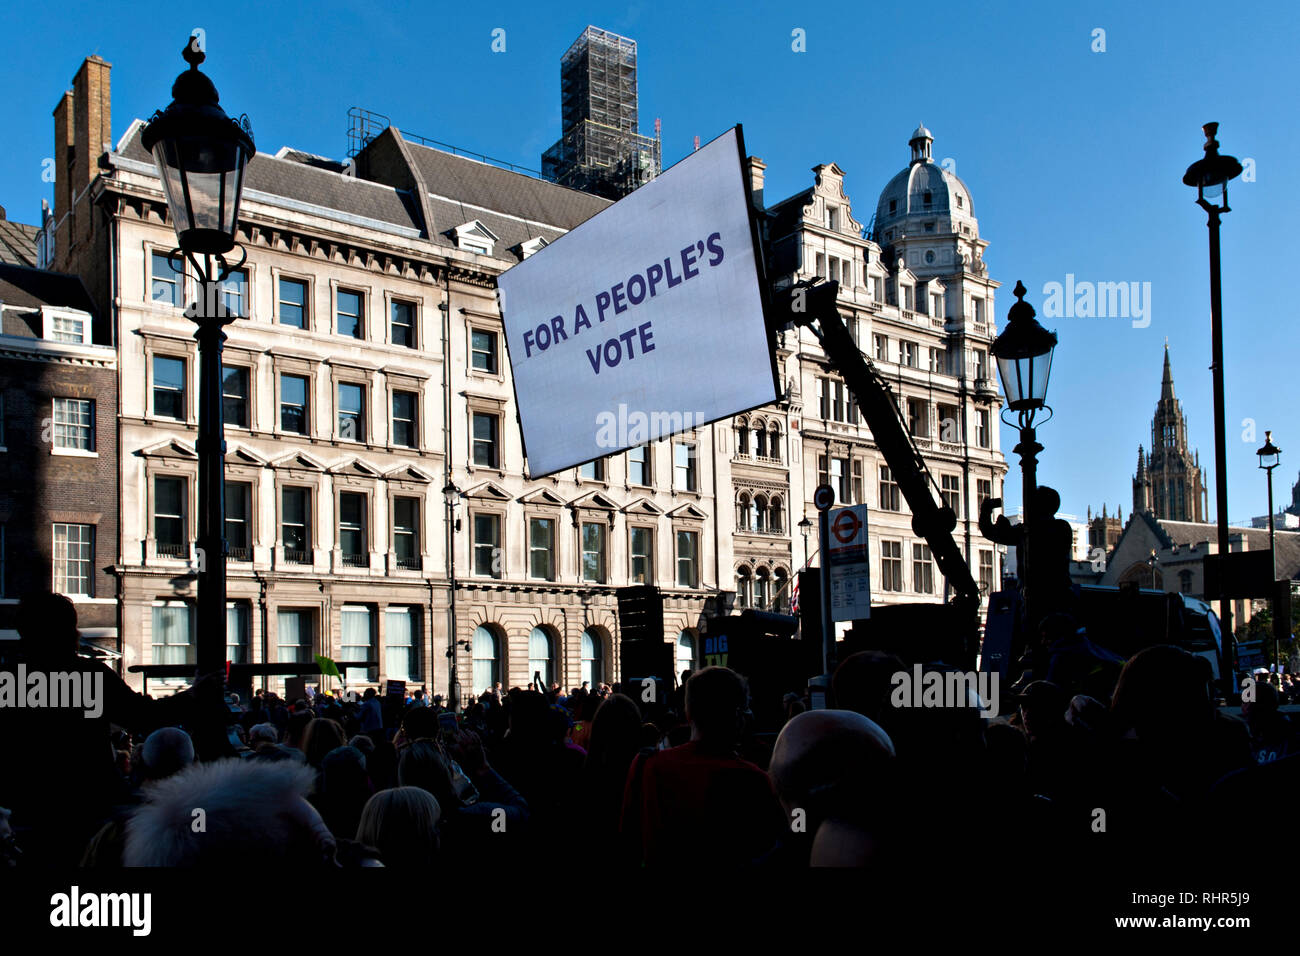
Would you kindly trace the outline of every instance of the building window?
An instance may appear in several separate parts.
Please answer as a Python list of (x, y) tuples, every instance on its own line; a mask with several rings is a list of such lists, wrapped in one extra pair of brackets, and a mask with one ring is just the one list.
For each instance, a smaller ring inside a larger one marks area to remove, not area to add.
[(884, 282), (883, 277), (877, 276), (872, 279), (873, 285), (873, 299), (878, 303), (883, 303), (885, 299), (884, 288)]
[(344, 567), (369, 568), (366, 513), (366, 496), (360, 493), (342, 492), (339, 496), (339, 545), (342, 557)]
[(628, 450), (628, 478), (629, 484), (634, 485), (648, 487), (652, 484), (650, 466), (650, 450), (649, 445), (641, 445)]
[(928, 403), (923, 399), (909, 398), (907, 402), (908, 430), (914, 437), (929, 438), (930, 434), (928, 415)]
[(176, 269), (174, 262), (165, 254), (154, 251), (151, 255), (151, 273), (150, 296), (151, 301), (179, 307), (182, 303), (183, 291), (183, 272)]
[(364, 406), (365, 408), (365, 386), (353, 383), (338, 383), (338, 434), (340, 439), (362, 442), (366, 441)]
[(418, 393), (404, 391), (394, 391), (392, 399), (392, 443), (397, 446), (414, 448), (418, 446)]
[(152, 663), (156, 665), (189, 665), (194, 663), (195, 634), (194, 627), (194, 617), (188, 605), (178, 601), (169, 601), (152, 606)]
[(475, 412), (473, 416), (473, 464), (496, 468), (499, 467), (498, 432), (498, 419), (497, 415)]
[(384, 616), (385, 651), (384, 668), (386, 675), (391, 679), (416, 681), (421, 679), (419, 660), (419, 609), (414, 607), (386, 608)]
[(309, 433), (310, 414), (308, 379), (302, 376), (282, 374), (280, 378), (280, 409), (281, 429), (286, 432), (305, 435)]
[(783, 515), (782, 502), (780, 498), (774, 496), (771, 500), (769, 508), (768, 519), (768, 529), (771, 533), (778, 534), (782, 533), (783, 529)]
[(186, 364), (184, 359), (169, 356), (155, 355), (153, 359), (153, 391), (154, 413), (156, 417), (166, 417), (182, 421), (186, 420)]
[(931, 313), (932, 317), (943, 318), (944, 309), (943, 298), (942, 294), (931, 294)]
[(227, 624), (227, 651), (226, 660), (233, 664), (242, 664), (249, 663), (248, 653), (250, 641), (250, 605), (246, 602), (227, 602), (226, 620)]
[(990, 414), (988, 410), (977, 410), (976, 431), (976, 438), (978, 446), (982, 448), (990, 448)]
[(606, 583), (606, 550), (607, 528), (605, 524), (597, 522), (584, 522), (581, 527), (582, 581), (602, 584)]
[(676, 670), (678, 675), (688, 671), (693, 671), (695, 666), (695, 645), (694, 636), (686, 631), (682, 631), (679, 635), (676, 652)]
[(605, 677), (604, 665), (603, 642), (599, 635), (588, 629), (583, 631), (581, 639), (581, 679), (588, 684), (589, 688), (594, 690), (598, 684), (604, 681)]
[(311, 511), (310, 489), (302, 487), (285, 487), (282, 492), (281, 538), (286, 564), (308, 564), (312, 562), (310, 539)]
[[(340, 662), (364, 662), (370, 660), (373, 646), (373, 630), (371, 612), (369, 608), (364, 606), (345, 606), (341, 608), (340, 619), (341, 630), (340, 641)], [(342, 667), (345, 682), (367, 681), (369, 675), (367, 667)]]
[(472, 368), (494, 374), (498, 372), (497, 336), (495, 332), (478, 329), (472, 329), (471, 337)]
[(987, 594), (993, 590), (993, 551), (982, 548), (979, 553), (979, 580), (980, 590)]
[(961, 506), (960, 477), (956, 475), (946, 475), (941, 475), (941, 495), (944, 505), (952, 509), (953, 513), (960, 518), (962, 514)]
[(777, 569), (774, 576), (774, 587), (772, 603), (772, 611), (778, 613), (784, 613), (788, 604), (789, 597), (788, 592), (788, 576), (784, 570)]
[(309, 320), (307, 306), (307, 283), (304, 281), (280, 277), (278, 284), (278, 299), (279, 323), (300, 329), (307, 329)]
[(859, 503), (865, 503), (864, 491), (863, 472), (863, 463), (861, 459), (853, 459), (852, 464), (851, 489), (852, 497), (852, 501)]
[(736, 580), (736, 596), (735, 607), (742, 609), (750, 607), (752, 603), (752, 579), (748, 568), (742, 568), (737, 571)]
[[(738, 456), (748, 457), (750, 453), (750, 444), (748, 419), (741, 418), (736, 421), (736, 441), (737, 445), (736, 452)], [(824, 380), (818, 379), (818, 388), (822, 398), (824, 408)], [(823, 410), (822, 418), (827, 417)]]
[(879, 468), (879, 509), (890, 511), (900, 511), (900, 490), (898, 485), (892, 477), (892, 473), (889, 466), (881, 464)]
[(930, 363), (929, 367), (931, 372), (937, 374), (946, 374), (947, 364), (947, 354), (946, 350), (936, 347), (932, 347), (929, 352), (930, 358)]
[(391, 304), (391, 342), (395, 345), (411, 348), (416, 347), (415, 304), (398, 300), (394, 300)]
[(984, 318), (985, 302), (983, 298), (977, 297), (973, 299), (974, 313), (974, 321), (979, 324), (983, 324), (985, 320)]
[(474, 537), (473, 541), (474, 573), (480, 576), (498, 578), (502, 577), (501, 560), (501, 517), (495, 514), (475, 514), (473, 520)]
[(159, 556), (178, 558), (188, 558), (187, 512), (186, 478), (157, 476), (155, 480), (154, 523), (156, 551)]
[(912, 368), (919, 368), (917, 343), (908, 341), (900, 342), (900, 360), (903, 365)]
[(992, 479), (976, 479), (977, 497), (977, 510), (982, 510), (984, 501), (992, 497)]
[(677, 547), (677, 586), (682, 587), (688, 587), (693, 588), (698, 586), (698, 533), (691, 531), (678, 531), (676, 535)]
[(838, 231), (839, 221), (839, 210), (832, 206), (827, 208), (827, 228), (832, 231)]
[(497, 637), (487, 628), (479, 625), (473, 633), (471, 641), (472, 669), (473, 693), (491, 692), (500, 678)]
[(881, 541), (881, 587), (883, 591), (901, 592), (903, 588), (903, 572), (901, 552), (901, 541)]
[(80, 344), (87, 344), (86, 324), (84, 319), (71, 316), (54, 315), (52, 319), (50, 334), (51, 339), (56, 342)]
[(873, 335), (873, 341), (875, 360), (882, 362), (889, 362), (889, 348), (887, 336), (878, 333)]
[(87, 451), (95, 451), (94, 431), (94, 402), (90, 400), (62, 398), (53, 398), (53, 445), (55, 449)]
[(757, 519), (755, 512), (755, 507), (748, 493), (742, 492), (738, 498), (737, 509), (738, 519), (737, 517), (738, 530), (745, 531), (752, 531), (756, 529)]
[(937, 408), (937, 413), (939, 429), (939, 437), (942, 442), (953, 444), (960, 443), (962, 439), (958, 409), (954, 406), (939, 404)]
[(605, 463), (603, 459), (600, 459), (582, 464), (578, 470), (579, 477), (588, 480), (601, 481), (605, 481)]
[(248, 402), (249, 394), (249, 369), (241, 366), (223, 366), (223, 419), (225, 425), (243, 428), (249, 428)]
[(674, 488), (678, 490), (693, 492), (698, 490), (696, 447), (693, 443), (677, 442), (674, 445)]
[(913, 543), (913, 578), (914, 590), (919, 593), (930, 594), (934, 591), (933, 565), (929, 546), (917, 543)]
[[(773, 423), (769, 432), (768, 449), (768, 458), (776, 463), (782, 461), (781, 434), (778, 424)], [(852, 410), (852, 402), (850, 398), (850, 407)]]
[(631, 584), (653, 584), (653, 529), (646, 527), (630, 527)]
[(421, 570), (419, 523), (419, 499), (412, 497), (395, 497), (393, 506), (394, 512), (394, 547), (397, 567), (406, 570)]
[(1179, 588), (1181, 593), (1188, 594), (1192, 594), (1193, 580), (1193, 573), (1189, 570), (1183, 570), (1179, 572)]
[(549, 581), (555, 581), (555, 521), (551, 518), (529, 518), (529, 573), (532, 578)]
[(975, 349), (974, 354), (977, 380), (987, 380), (989, 376), (988, 361), (988, 354), (986, 350), (982, 349)]
[(815, 254), (816, 273), (819, 278), (826, 278), (826, 257), (824, 253), (819, 252)]
[(530, 682), (536, 674), (541, 679), (543, 691), (548, 689), (553, 679), (553, 649), (551, 637), (543, 628), (534, 627), (529, 636), (529, 676)]
[(852, 503), (849, 469), (849, 460), (845, 458), (831, 458), (830, 483), (835, 491), (837, 502), (846, 505)]
[(251, 497), (251, 483), (228, 481), (225, 485), (226, 511), (225, 520), (225, 532), (231, 561), (251, 561), (250, 507)]
[(309, 609), (279, 609), (277, 613), (277, 658), (279, 663), (307, 663), (312, 660), (313, 642), (313, 611)]
[(365, 338), (365, 325), (363, 312), (364, 296), (361, 292), (339, 288), (336, 294), (336, 330), (339, 335), (360, 339)]
[(57, 593), (70, 596), (93, 596), (92, 566), (94, 529), (92, 525), (55, 523), (53, 529), (54, 557), (53, 561), (54, 583), (53, 589)]
[(246, 269), (235, 269), (220, 284), (222, 303), (232, 315), (247, 318), (248, 314), (247, 307), (248, 273)]

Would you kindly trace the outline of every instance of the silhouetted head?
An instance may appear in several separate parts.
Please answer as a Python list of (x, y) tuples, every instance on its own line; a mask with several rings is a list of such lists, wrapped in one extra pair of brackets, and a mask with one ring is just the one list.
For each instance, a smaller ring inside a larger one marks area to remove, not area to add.
[(890, 707), (889, 700), (892, 688), (892, 676), (905, 668), (898, 656), (879, 651), (861, 651), (848, 656), (837, 667), (832, 679), (832, 692), (836, 708), (854, 711), (872, 720), (886, 722)]
[(1208, 661), (1181, 648), (1170, 645), (1156, 645), (1144, 649), (1132, 657), (1123, 667), (1111, 704), (1114, 729), (1121, 734), (1134, 730), (1139, 740), (1159, 746), (1177, 741), (1186, 744), (1204, 737), (1212, 728), (1214, 717), (1214, 699), (1211, 691), (1212, 673)]
[(320, 768), (323, 760), (329, 752), (346, 744), (346, 738), (342, 728), (335, 720), (324, 718), (310, 720), (303, 737), (302, 749), (309, 765)]
[(1058, 492), (1051, 487), (1039, 485), (1035, 490), (1033, 504), (1035, 516), (1041, 518), (1051, 518), (1055, 516), (1060, 507), (1061, 500)]
[(439, 844), (438, 828), (441, 812), (438, 802), (429, 792), (418, 787), (401, 786), (373, 794), (366, 803), (356, 833), (356, 841), (380, 851), (386, 867), (423, 867), (435, 862)]
[(47, 659), (64, 660), (77, 656), (79, 640), (76, 609), (72, 602), (62, 594), (46, 593), (35, 593), (23, 597), (18, 608), (16, 627), (21, 638), (23, 655), (30, 660)]
[(749, 708), (749, 695), (747, 682), (742, 676), (725, 667), (711, 666), (697, 672), (688, 680), (685, 690), (686, 716), (692, 727), (692, 738), (722, 745), (734, 745), (740, 741), (744, 724), (744, 717)]
[(155, 781), (162, 780), (190, 766), (195, 761), (195, 750), (189, 734), (179, 728), (171, 727), (163, 727), (150, 734), (143, 743), (140, 754), (142, 775), (146, 780)]

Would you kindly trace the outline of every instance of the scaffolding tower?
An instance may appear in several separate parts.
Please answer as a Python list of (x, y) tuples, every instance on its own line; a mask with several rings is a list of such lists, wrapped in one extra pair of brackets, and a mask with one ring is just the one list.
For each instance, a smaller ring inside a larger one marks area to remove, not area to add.
[(561, 59), (561, 107), (563, 131), (559, 140), (542, 155), (542, 175), (560, 184), (616, 199), (622, 197), (657, 176), (662, 170), (659, 138), (644, 136), (638, 133), (637, 42), (589, 25)]

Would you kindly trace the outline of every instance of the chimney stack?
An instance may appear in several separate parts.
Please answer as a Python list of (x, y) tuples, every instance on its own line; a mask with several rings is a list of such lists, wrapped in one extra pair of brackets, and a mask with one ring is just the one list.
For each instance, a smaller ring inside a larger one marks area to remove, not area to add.
[(55, 216), (57, 224), (55, 268), (61, 271), (76, 271), (74, 257), (77, 245), (89, 239), (94, 218), (84, 209), (77, 209), (75, 205), (98, 173), (98, 158), (111, 141), (111, 65), (95, 54), (84, 60), (73, 80), (73, 90), (64, 93), (53, 112), (55, 124)]
[(764, 189), (766, 164), (761, 158), (750, 156), (747, 160), (753, 204), (760, 211), (764, 209)]

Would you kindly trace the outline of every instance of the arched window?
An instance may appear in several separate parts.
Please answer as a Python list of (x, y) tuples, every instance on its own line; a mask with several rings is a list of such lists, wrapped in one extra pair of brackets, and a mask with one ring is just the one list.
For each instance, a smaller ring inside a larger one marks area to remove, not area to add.
[(676, 670), (678, 677), (684, 671), (693, 671), (695, 667), (695, 644), (694, 637), (690, 632), (683, 630), (679, 635), (676, 650)]
[(1188, 594), (1192, 594), (1193, 573), (1189, 570), (1183, 570), (1179, 572), (1180, 588), (1181, 593)]
[(749, 570), (746, 568), (742, 568), (737, 571), (736, 580), (736, 601), (735, 603), (737, 608), (749, 608), (751, 599), (751, 579)]
[(737, 447), (736, 449), (737, 455), (745, 456), (749, 456), (749, 429), (748, 420), (742, 417), (736, 420), (736, 435)]
[(737, 524), (738, 530), (747, 531), (751, 529), (750, 517), (751, 505), (750, 496), (746, 493), (742, 492), (738, 497), (737, 508)]
[(774, 496), (771, 500), (768, 525), (769, 530), (774, 533), (781, 533), (783, 530), (783, 513), (782, 502), (779, 496)]
[(605, 679), (604, 668), (603, 642), (598, 634), (589, 629), (583, 631), (581, 639), (581, 680), (588, 682), (589, 689), (594, 690), (598, 684)]
[(755, 497), (753, 507), (754, 518), (753, 519), (752, 530), (759, 532), (767, 530), (768, 508), (767, 499), (761, 495)]
[(782, 460), (780, 437), (780, 430), (777, 424), (773, 423), (770, 430), (768, 446), (768, 453), (771, 459), (778, 462)]
[(770, 578), (767, 569), (760, 568), (756, 573), (755, 584), (754, 607), (759, 610), (767, 610), (770, 602)]
[(535, 673), (540, 672), (544, 688), (549, 688), (550, 683), (554, 680), (553, 653), (553, 645), (549, 633), (541, 627), (534, 627), (531, 632), (529, 638), (529, 662), (528, 677), (531, 682)]
[(500, 679), (500, 668), (498, 656), (498, 644), (496, 636), (486, 626), (478, 626), (473, 633), (471, 645), (473, 692), (475, 696), (493, 687)]
[(767, 444), (767, 433), (763, 424), (760, 422), (755, 425), (755, 434), (756, 456), (760, 458), (766, 458), (769, 456)]
[(777, 613), (785, 613), (790, 601), (789, 589), (788, 585), (789, 581), (787, 574), (783, 569), (777, 569), (774, 576), (775, 584), (772, 605), (772, 610)]

